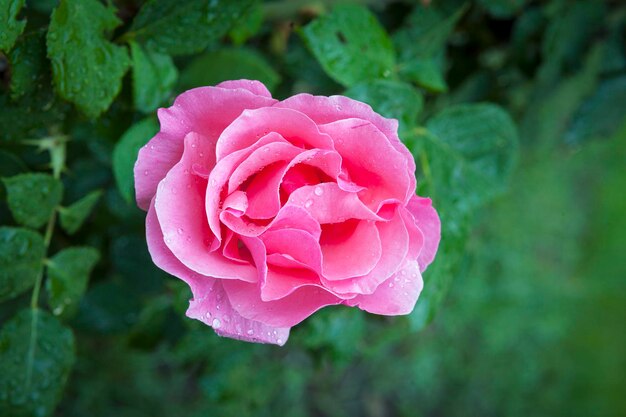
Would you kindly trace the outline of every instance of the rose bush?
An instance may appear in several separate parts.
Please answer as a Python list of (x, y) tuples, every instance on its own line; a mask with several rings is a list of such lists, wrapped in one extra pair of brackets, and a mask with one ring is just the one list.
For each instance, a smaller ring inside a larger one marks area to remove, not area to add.
[(282, 345), (287, 339), (290, 328), (324, 306), (342, 304), (382, 315), (408, 314), (413, 308), (423, 286), (421, 274), (434, 258), (440, 238), (440, 221), (429, 199), (415, 196), (415, 164), (412, 156), (397, 136), (397, 121), (379, 116), (366, 104), (341, 96), (324, 97), (300, 94), (278, 102), (259, 81), (240, 80), (190, 90), (180, 95), (171, 107), (159, 110), (160, 131), (139, 153), (134, 170), (137, 204), (148, 212), (146, 223), (148, 248), (156, 265), (190, 285), (193, 297), (186, 315), (211, 325), (218, 334), (244, 340)]

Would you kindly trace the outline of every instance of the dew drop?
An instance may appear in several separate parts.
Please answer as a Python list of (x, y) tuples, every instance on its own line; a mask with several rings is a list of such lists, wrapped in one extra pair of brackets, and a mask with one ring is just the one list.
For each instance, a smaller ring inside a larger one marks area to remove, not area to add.
[(182, 228), (178, 228), (177, 231), (178, 234), (181, 235), (183, 234), (183, 230)]
[(250, 335), (254, 334), (254, 331), (252, 329), (248, 329), (250, 330), (247, 330), (247, 334)]
[(321, 196), (323, 194), (323, 190), (322, 187), (318, 186), (316, 188), (315, 186), (314, 194), (317, 196)]
[(312, 200), (307, 200), (305, 203), (305, 207), (307, 208), (311, 207), (312, 203), (313, 204)]
[(144, 176), (146, 176), (150, 173), (149, 172), (148, 170), (144, 170)]
[(221, 321), (219, 319), (215, 318), (212, 322), (212, 327), (215, 329), (219, 329), (221, 326)]
[(391, 288), (391, 286), (392, 288), (394, 284), (391, 282), (387, 285)]
[(211, 312), (207, 312), (206, 315), (205, 315), (207, 319), (211, 319), (212, 315)]
[(278, 338), (276, 341), (279, 345), (283, 343), (282, 339)]

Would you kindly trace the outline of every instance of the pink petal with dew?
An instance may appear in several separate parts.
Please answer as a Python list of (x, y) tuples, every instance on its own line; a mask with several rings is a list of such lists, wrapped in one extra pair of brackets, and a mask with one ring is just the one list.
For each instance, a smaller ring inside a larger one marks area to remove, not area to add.
[(267, 88), (262, 82), (255, 80), (239, 79), (241, 80), (230, 80), (219, 83), (216, 87), (224, 88), (229, 89), (244, 89), (249, 91), (257, 95), (270, 98), (272, 97), (271, 94)]
[(357, 306), (361, 309), (375, 314), (388, 315), (403, 315), (408, 314), (412, 311), (421, 292), (423, 285), (419, 264), (415, 261), (408, 261), (394, 276), (389, 278), (378, 287), (375, 292), (369, 295), (359, 295), (350, 300), (345, 301), (345, 304), (352, 306)]
[[(203, 87), (190, 90), (180, 94), (171, 107), (159, 109), (158, 114), (161, 130), (146, 146), (140, 149), (134, 171), (137, 205), (146, 211), (155, 194), (158, 183), (165, 177), (167, 173), (181, 158), (184, 146), (184, 137), (191, 131), (197, 132), (204, 136), (212, 145), (211, 153), (215, 161), (215, 144), (221, 132), (246, 109), (252, 109), (269, 106), (276, 102), (271, 96), (258, 95), (241, 85), (235, 89), (215, 87)], [(251, 89), (261, 91), (260, 87), (257, 86)]]
[(269, 107), (246, 110), (223, 131), (216, 145), (216, 153), (218, 161), (239, 150), (245, 149), (252, 145), (260, 138), (271, 132), (279, 133), (292, 144), (304, 148), (333, 149), (331, 137), (320, 132), (316, 124), (304, 114), (294, 110)]
[(158, 267), (184, 281), (190, 286), (193, 296), (186, 314), (191, 318), (198, 319), (213, 327), (218, 335), (247, 341), (282, 345), (287, 341), (289, 334), (289, 328), (277, 328), (243, 318), (237, 312), (233, 310), (219, 280), (201, 275), (184, 266), (173, 254), (165, 244), (153, 204), (149, 209), (146, 221), (146, 228), (148, 248), (154, 262)]
[(337, 152), (343, 157), (342, 168), (349, 173), (351, 180), (358, 185), (365, 187), (363, 191), (359, 192), (359, 197), (371, 208), (376, 211), (380, 208), (384, 201), (394, 199), (404, 204), (408, 203), (409, 196), (414, 194), (415, 188), (410, 188), (413, 174), (408, 172), (406, 157), (395, 149), (379, 129), (370, 122), (359, 119), (346, 119), (319, 126), (320, 130), (332, 136)]
[(208, 225), (204, 207), (206, 180), (192, 173), (194, 165), (206, 166), (206, 159), (209, 159), (210, 144), (200, 134), (190, 133), (185, 137), (185, 149), (182, 159), (168, 173), (166, 177), (159, 185), (155, 199), (155, 208), (165, 239), (165, 243), (176, 257), (186, 266), (190, 269), (201, 274), (218, 278), (239, 279), (251, 282), (256, 282), (256, 272), (253, 266), (233, 262), (219, 254), (209, 251), (213, 235)]

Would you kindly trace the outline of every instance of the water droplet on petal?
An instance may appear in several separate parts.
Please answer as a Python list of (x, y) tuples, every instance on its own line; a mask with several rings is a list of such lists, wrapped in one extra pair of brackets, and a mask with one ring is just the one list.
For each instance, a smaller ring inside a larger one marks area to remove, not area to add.
[(313, 203), (313, 201), (311, 200), (307, 200), (305, 203), (305, 207), (307, 208), (311, 207), (311, 206)]
[(178, 234), (181, 235), (183, 234), (183, 230), (182, 228), (178, 228), (177, 231)]
[(247, 334), (250, 335), (254, 334), (254, 331), (252, 329), (248, 329), (250, 330), (247, 330)]
[(215, 318), (212, 322), (212, 327), (215, 329), (219, 329), (221, 326), (221, 321), (219, 319)]
[(315, 186), (314, 194), (318, 196), (321, 196), (323, 194), (323, 190), (322, 187), (318, 186), (316, 188)]
[(279, 345), (283, 343), (282, 339), (278, 338), (276, 341)]
[(146, 171), (145, 169), (144, 174), (146, 177), (149, 173), (149, 171), (147, 170)]

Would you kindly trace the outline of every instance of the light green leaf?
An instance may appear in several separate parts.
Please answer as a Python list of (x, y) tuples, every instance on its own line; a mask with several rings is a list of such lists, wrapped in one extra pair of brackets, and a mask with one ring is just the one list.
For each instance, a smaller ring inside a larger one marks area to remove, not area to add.
[(153, 119), (149, 118), (141, 121), (135, 124), (124, 133), (120, 140), (116, 145), (113, 152), (113, 171), (118, 189), (126, 201), (130, 203), (134, 196), (134, 174), (133, 170), (137, 157), (139, 149), (147, 143), (159, 130), (158, 124)]
[(69, 317), (75, 313), (79, 302), (87, 287), (88, 280), (92, 270), (99, 259), (100, 255), (96, 249), (89, 247), (72, 247), (63, 250), (52, 257), (47, 264), (48, 279), (46, 283), (46, 287), (49, 297), (49, 304), (54, 314)]
[(271, 92), (280, 81), (280, 76), (267, 62), (262, 56), (253, 50), (242, 48), (228, 48), (205, 53), (194, 59), (184, 70), (181, 74), (180, 84), (183, 89), (188, 89), (201, 86), (214, 85), (226, 80), (237, 79), (250, 79), (262, 81)]
[(43, 266), (43, 259), (45, 256), (45, 246), (43, 238), (37, 233), (27, 229), (7, 227), (0, 227), (0, 301), (2, 301), (13, 298), (25, 292), (33, 286)]
[(15, 43), (18, 37), (23, 31), (26, 25), (26, 20), (17, 20), (17, 17), (24, 4), (24, 0), (0, 0), (0, 51), (9, 52)]
[(7, 202), (15, 220), (19, 224), (34, 228), (38, 228), (44, 225), (48, 220), (61, 201), (62, 197), (63, 189), (61, 182), (50, 175), (38, 173), (28, 173), (2, 179), (7, 191)]
[(388, 80), (377, 80), (355, 85), (345, 92), (347, 96), (371, 105), (375, 111), (388, 118), (394, 118), (398, 120), (400, 124), (400, 136), (403, 137), (403, 133), (416, 126), (417, 122), (417, 116), (421, 112), (423, 105), (423, 96), (412, 86), (403, 82)]
[(95, 190), (68, 207), (60, 208), (60, 223), (62, 228), (69, 234), (73, 234), (80, 228), (95, 206), (102, 194), (102, 190)]
[(442, 92), (447, 90), (444, 74), (445, 49), (447, 41), (457, 22), (466, 10), (465, 6), (450, 10), (446, 10), (439, 8), (435, 5), (428, 6), (416, 5), (408, 20), (408, 25), (396, 32), (393, 36), (393, 43), (398, 53), (398, 68), (400, 75), (426, 89), (435, 92)]
[(106, 7), (96, 0), (61, 0), (60, 4), (53, 12), (47, 37), (48, 55), (52, 64), (55, 85), (60, 96), (73, 103), (90, 118), (94, 118), (106, 111), (121, 88), (121, 82), (130, 62), (126, 48), (109, 42), (105, 36), (107, 32), (114, 30), (121, 22), (116, 16), (112, 8)]
[(349, 87), (359, 82), (375, 79), (391, 77), (394, 71), (395, 63), (395, 54), (391, 40), (374, 15), (362, 6), (352, 5), (341, 5), (334, 8), (329, 14), (321, 16), (306, 26), (301, 33), (305, 42), (329, 76), (345, 86)]
[(221, 38), (252, 4), (252, 0), (191, 0), (183, 2), (176, 0), (148, 0), (140, 10), (134, 20), (130, 31), (124, 35), (124, 39), (135, 40), (151, 50), (174, 55), (182, 55), (195, 53), (204, 49), (212, 42)]
[(415, 152), (417, 158), (421, 163), (429, 189), (426, 195), (432, 196), (436, 207), (445, 207), (446, 210), (461, 213), (469, 213), (503, 191), (516, 160), (518, 140), (516, 126), (507, 113), (497, 106), (489, 104), (465, 104), (448, 108), (429, 120), (426, 125), (428, 132), (419, 136), (417, 140), (418, 148)]
[(132, 71), (133, 83), (133, 96), (135, 108), (145, 113), (149, 113), (155, 110), (167, 100), (176, 82), (178, 75), (177, 69), (172, 59), (169, 55), (144, 50), (140, 45), (135, 42), (130, 42), (133, 65)]
[(0, 333), (0, 406), (0, 415), (15, 417), (46, 417), (51, 415), (60, 399), (75, 359), (74, 337), (72, 331), (59, 322), (56, 318), (42, 310), (24, 309), (4, 324)]

